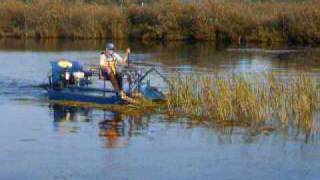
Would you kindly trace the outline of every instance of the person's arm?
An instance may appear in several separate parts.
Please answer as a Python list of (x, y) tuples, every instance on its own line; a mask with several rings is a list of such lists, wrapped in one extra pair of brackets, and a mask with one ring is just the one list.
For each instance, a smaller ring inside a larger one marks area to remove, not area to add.
[(129, 56), (129, 55), (131, 52), (130, 48), (127, 48), (126, 50), (126, 54), (124, 58), (124, 63), (126, 63), (127, 64)]
[(113, 53), (114, 58), (121, 64), (126, 64), (127, 63), (130, 52), (130, 51), (129, 47), (126, 51), (126, 54), (124, 58), (122, 58), (119, 54), (115, 53)]
[(100, 57), (100, 62), (99, 63), (100, 67), (103, 67), (105, 64), (106, 58), (103, 52), (102, 54), (101, 52)]

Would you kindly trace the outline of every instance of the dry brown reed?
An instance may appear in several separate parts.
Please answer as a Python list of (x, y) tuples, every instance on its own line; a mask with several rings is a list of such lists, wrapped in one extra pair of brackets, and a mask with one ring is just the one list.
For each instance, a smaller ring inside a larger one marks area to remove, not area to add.
[(311, 1), (295, 2), (291, 1), (287, 2), (261, 1), (257, 2), (232, 0), (228, 1), (216, 0), (189, 1), (171, 0), (161, 0), (151, 3), (147, 3), (142, 7), (138, 4), (128, 1), (122, 6), (112, 3), (103, 4), (91, 3), (85, 3), (85, 1), (47, 0), (34, 0), (30, 1), (12, 0), (2, 0), (0, 3), (0, 36), (30, 37), (53, 38), (60, 37), (83, 38), (134, 38), (146, 40), (150, 39), (171, 40), (191, 39), (204, 40), (241, 42), (256, 41), (271, 44), (282, 42), (301, 44), (315, 44), (320, 42), (320, 10), (319, 12), (320, 1), (316, 0)]
[(126, 26), (126, 19), (120, 8), (115, 5), (104, 6), (95, 4), (89, 4), (78, 2), (74, 3), (70, 3), (60, 0), (34, 0), (30, 3), (26, 3), (18, 0), (5, 0), (0, 2), (0, 19), (1, 17), (0, 28), (1, 36), (28, 37), (51, 38), (63, 37), (80, 38), (121, 38), (125, 36), (127, 31)]

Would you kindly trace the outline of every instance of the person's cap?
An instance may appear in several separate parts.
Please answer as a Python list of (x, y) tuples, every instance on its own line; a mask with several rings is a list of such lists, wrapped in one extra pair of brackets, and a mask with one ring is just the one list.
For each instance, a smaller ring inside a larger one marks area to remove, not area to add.
[(108, 50), (114, 50), (115, 48), (114, 44), (112, 43), (107, 43), (106, 48)]

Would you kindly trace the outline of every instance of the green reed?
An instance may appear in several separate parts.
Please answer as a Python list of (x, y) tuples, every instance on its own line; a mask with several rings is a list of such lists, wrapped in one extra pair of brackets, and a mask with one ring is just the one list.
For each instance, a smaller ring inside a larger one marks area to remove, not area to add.
[(196, 118), (205, 118), (217, 122), (241, 122), (246, 124), (255, 125), (270, 123), (277, 124), (281, 127), (285, 128), (294, 125), (302, 125), (307, 128), (311, 126), (316, 113), (320, 108), (319, 103), (320, 101), (319, 86), (316, 78), (305, 74), (300, 74), (294, 77), (286, 78), (280, 78), (271, 72), (270, 74), (249, 74), (235, 75), (228, 77), (224, 77), (213, 74), (209, 75), (189, 74), (191, 75), (178, 75), (172, 81), (172, 87), (168, 95), (167, 104), (169, 113), (181, 115)]

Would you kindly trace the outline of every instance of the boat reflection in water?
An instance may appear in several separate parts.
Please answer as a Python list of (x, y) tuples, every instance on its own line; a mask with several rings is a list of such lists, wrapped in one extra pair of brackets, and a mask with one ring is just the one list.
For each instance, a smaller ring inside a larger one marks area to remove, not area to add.
[[(130, 136), (140, 135), (147, 131), (148, 125), (149, 120), (138, 115), (129, 115), (117, 112), (105, 111), (89, 108), (78, 107), (68, 106), (57, 104), (53, 104), (49, 106), (54, 119), (54, 129), (61, 134), (73, 133), (77, 133), (81, 128), (86, 129), (84, 128), (93, 127), (97, 131), (97, 135), (103, 140), (106, 148), (118, 148), (125, 147), (129, 144)], [(93, 125), (91, 126), (86, 125), (82, 126), (85, 123), (89, 123)]]
[(74, 107), (70, 106), (66, 106), (55, 104), (51, 104), (49, 107), (54, 119), (54, 130), (60, 134), (63, 135), (67, 133), (77, 133), (79, 129), (79, 124), (76, 122), (90, 122), (92, 119), (92, 113), (91, 109), (87, 108)]
[(167, 117), (158, 116), (155, 114), (149, 116), (144, 114), (129, 114), (122, 112), (115, 112), (99, 110), (91, 108), (73, 107), (54, 104), (50, 106), (51, 111), (54, 119), (54, 130), (62, 135), (73, 133), (77, 133), (86, 137), (90, 133), (95, 133), (98, 141), (102, 141), (104, 148), (118, 148), (127, 147), (134, 136), (141, 136), (151, 138), (164, 128), (166, 132), (172, 131), (173, 134), (183, 131), (187, 136), (196, 132), (200, 129), (206, 133), (202, 133), (201, 138), (205, 139), (204, 134), (215, 134), (220, 144), (255, 143), (265, 139), (266, 136), (281, 136), (285, 139), (297, 141), (305, 143), (315, 143), (320, 141), (320, 122), (318, 118), (309, 118), (299, 119), (287, 127), (279, 127), (275, 124), (270, 124), (254, 122), (240, 122), (224, 121), (219, 123), (193, 120), (183, 119), (167, 119)]
[[(129, 142), (129, 134), (126, 134), (126, 123), (125, 121), (126, 117), (122, 116), (118, 113), (114, 112), (109, 113), (105, 112), (103, 120), (99, 122), (99, 134), (101, 137), (105, 137), (106, 143), (106, 147), (109, 148), (120, 147), (127, 146)], [(127, 130), (130, 131), (130, 128)]]
[(60, 122), (77, 121), (90, 121), (91, 111), (91, 109), (87, 108), (76, 107), (59, 105), (57, 104), (52, 104), (50, 107), (52, 111), (53, 109), (54, 122)]

